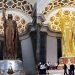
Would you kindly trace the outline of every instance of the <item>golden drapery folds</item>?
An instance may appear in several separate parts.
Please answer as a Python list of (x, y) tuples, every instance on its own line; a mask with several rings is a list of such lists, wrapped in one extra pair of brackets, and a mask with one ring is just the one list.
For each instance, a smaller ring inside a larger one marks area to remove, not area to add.
[(58, 14), (60, 24), (59, 27), (61, 28), (62, 36), (62, 51), (63, 49), (62, 53), (63, 51), (63, 56), (67, 56), (65, 57), (71, 56), (75, 56), (75, 22), (74, 24), (75, 20), (75, 17), (70, 15), (70, 11), (66, 10), (66, 11), (59, 10), (57, 14)]
[(56, 12), (56, 13), (51, 16), (49, 22), (50, 25), (49, 26), (52, 30), (59, 31), (63, 32), (62, 33), (62, 55), (67, 57), (71, 56), (75, 56), (75, 10), (71, 10), (65, 9), (66, 10), (60, 9)]

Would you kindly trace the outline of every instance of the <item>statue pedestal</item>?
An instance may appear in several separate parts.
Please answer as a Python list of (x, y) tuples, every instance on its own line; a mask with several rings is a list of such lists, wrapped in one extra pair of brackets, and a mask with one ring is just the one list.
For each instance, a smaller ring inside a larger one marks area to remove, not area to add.
[[(14, 72), (14, 73), (23, 72), (24, 72), (23, 65), (21, 60), (0, 60), (0, 70), (3, 71), (4, 71), (4, 75), (7, 75), (8, 68), (9, 70), (12, 66), (12, 68)], [(23, 75), (25, 75), (24, 73)]]
[(67, 64), (69, 61), (69, 59), (71, 63), (75, 64), (75, 57), (61, 57), (59, 60), (59, 64)]
[(75, 64), (75, 57), (61, 57), (60, 56), (59, 61), (58, 69), (63, 69), (64, 64), (68, 64), (69, 62)]

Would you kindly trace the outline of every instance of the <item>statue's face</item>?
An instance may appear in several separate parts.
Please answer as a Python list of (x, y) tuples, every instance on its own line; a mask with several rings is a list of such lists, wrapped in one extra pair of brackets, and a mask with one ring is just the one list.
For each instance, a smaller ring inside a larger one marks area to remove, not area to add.
[(8, 19), (12, 19), (12, 14), (8, 14)]

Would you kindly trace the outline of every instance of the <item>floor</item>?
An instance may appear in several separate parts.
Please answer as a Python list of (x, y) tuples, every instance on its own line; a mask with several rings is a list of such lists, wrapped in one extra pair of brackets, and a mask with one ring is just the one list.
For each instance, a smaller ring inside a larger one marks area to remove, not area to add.
[(49, 73), (49, 75), (64, 75), (64, 70), (50, 70)]
[[(64, 70), (49, 70), (49, 74), (45, 74), (48, 75), (64, 75)], [(43, 75), (45, 75), (44, 73)], [(38, 75), (39, 75), (39, 74), (38, 73)]]

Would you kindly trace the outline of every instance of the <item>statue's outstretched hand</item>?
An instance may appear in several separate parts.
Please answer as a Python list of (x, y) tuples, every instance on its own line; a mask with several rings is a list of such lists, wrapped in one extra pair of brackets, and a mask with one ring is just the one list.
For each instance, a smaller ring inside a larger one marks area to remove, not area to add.
[(7, 8), (2, 8), (2, 10), (3, 20), (5, 23), (6, 19), (5, 15), (6, 9)]

